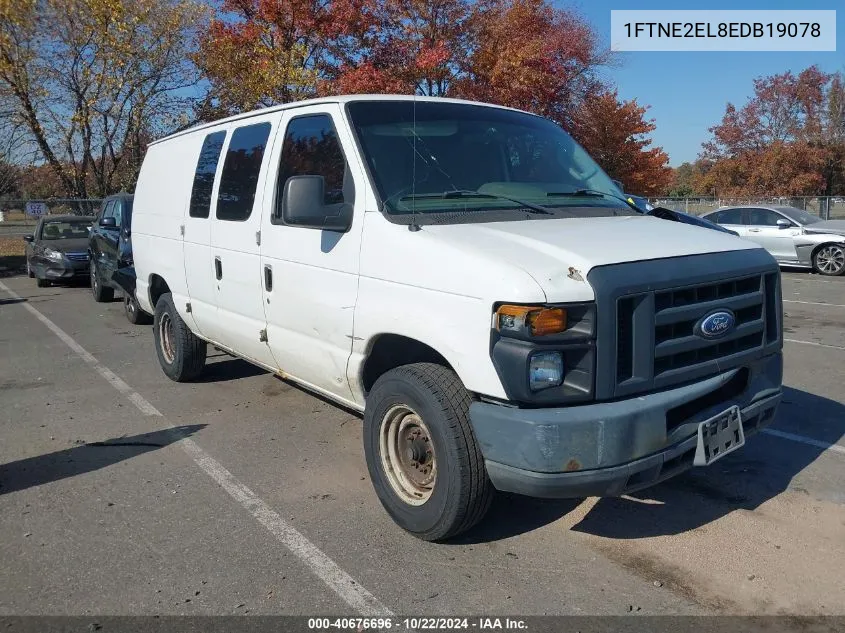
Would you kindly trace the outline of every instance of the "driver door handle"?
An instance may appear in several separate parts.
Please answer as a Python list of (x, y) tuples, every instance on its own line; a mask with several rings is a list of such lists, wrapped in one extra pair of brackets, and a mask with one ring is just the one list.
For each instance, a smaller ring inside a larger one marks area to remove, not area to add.
[(758, 228), (751, 228), (747, 230), (752, 233), (760, 232), (762, 230)]

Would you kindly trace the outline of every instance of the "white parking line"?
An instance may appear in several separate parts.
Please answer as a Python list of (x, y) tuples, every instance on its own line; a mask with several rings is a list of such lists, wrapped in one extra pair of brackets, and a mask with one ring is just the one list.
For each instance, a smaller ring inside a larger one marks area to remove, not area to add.
[[(271, 533), (349, 606), (362, 615), (371, 616), (393, 616), (392, 612), (367, 590), (253, 492), (217, 461), (192, 440), (181, 436), (178, 444), (190, 458)], [(24, 300), (20, 304), (41, 322), (120, 393), (127, 397), (144, 415), (164, 417), (155, 407), (99, 361), (52, 321)], [(0, 281), (0, 288), (16, 300), (23, 298)]]
[(782, 339), (786, 342), (801, 344), (832, 349), (845, 350), (845, 347), (815, 342), (788, 338)]
[(814, 305), (832, 307), (845, 308), (845, 305), (841, 304), (833, 304), (822, 302), (817, 302), (797, 300), (791, 300), (783, 299), (782, 301), (785, 303), (793, 303), (810, 305)]
[(809, 445), (820, 448), (826, 451), (831, 451), (845, 455), (845, 447), (836, 444), (832, 444), (813, 439), (808, 437), (767, 428), (762, 430), (763, 433), (784, 439)]

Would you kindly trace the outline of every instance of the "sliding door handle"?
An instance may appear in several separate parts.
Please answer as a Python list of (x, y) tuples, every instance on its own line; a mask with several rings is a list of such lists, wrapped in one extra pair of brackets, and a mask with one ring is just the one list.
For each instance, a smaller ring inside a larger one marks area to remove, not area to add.
[(220, 256), (215, 256), (214, 262), (216, 279), (221, 281), (222, 277), (222, 262)]
[(271, 292), (273, 287), (272, 269), (272, 265), (264, 265), (264, 277), (265, 289), (267, 292)]

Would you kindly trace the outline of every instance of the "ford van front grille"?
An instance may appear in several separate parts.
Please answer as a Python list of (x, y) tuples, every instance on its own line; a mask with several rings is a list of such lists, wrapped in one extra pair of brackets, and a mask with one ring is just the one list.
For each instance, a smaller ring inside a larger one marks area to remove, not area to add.
[[(779, 272), (769, 255), (755, 250), (696, 256), (674, 260), (653, 260), (595, 268), (588, 276), (596, 292), (599, 317), (596, 398), (615, 398), (669, 387), (726, 371), (760, 356), (778, 351), (781, 346), (781, 306)], [(693, 269), (691, 265), (697, 261), (701, 264)]]

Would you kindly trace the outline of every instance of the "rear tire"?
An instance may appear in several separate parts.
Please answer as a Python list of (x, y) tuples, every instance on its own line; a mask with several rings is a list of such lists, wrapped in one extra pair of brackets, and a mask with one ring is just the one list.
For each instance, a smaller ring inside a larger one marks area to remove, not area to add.
[(152, 324), (153, 320), (152, 316), (142, 310), (138, 304), (135, 297), (124, 291), (124, 311), (129, 322), (138, 325), (147, 325)]
[(368, 395), (364, 417), (364, 446), (368, 469), (377, 495), (384, 508), (398, 525), (420, 539), (428, 541), (442, 541), (469, 530), (483, 518), (491, 503), (494, 491), (485, 469), (484, 462), (469, 420), (470, 395), (454, 372), (446, 367), (431, 363), (415, 363), (390, 370), (379, 378)]
[(52, 284), (49, 280), (38, 278), (36, 278), (36, 283), (37, 287), (42, 288), (48, 287)]
[(842, 275), (845, 271), (845, 247), (837, 244), (824, 244), (817, 249), (813, 254), (812, 259), (813, 269), (821, 275), (832, 276)]
[(100, 303), (113, 301), (114, 295), (114, 289), (103, 285), (96, 263), (92, 258), (90, 261), (90, 284), (93, 297), (96, 302)]
[(179, 315), (174, 305), (171, 293), (165, 293), (159, 299), (155, 307), (154, 324), (154, 333), (157, 356), (163, 371), (172, 380), (179, 382), (187, 382), (193, 380), (199, 376), (205, 364), (207, 347), (206, 342), (193, 334)]

